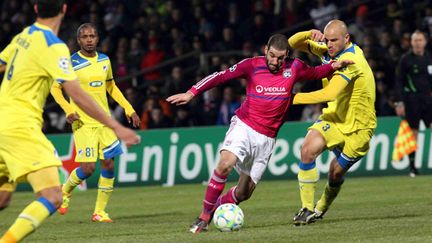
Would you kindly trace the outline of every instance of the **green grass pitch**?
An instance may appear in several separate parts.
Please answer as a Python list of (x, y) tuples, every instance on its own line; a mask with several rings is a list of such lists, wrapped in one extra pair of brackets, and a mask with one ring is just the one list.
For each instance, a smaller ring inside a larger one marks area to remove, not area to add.
[[(64, 216), (56, 214), (45, 221), (39, 229), (27, 238), (25, 242), (177, 242), (185, 242), (432, 242), (432, 200), (431, 175), (412, 178), (405, 176), (354, 178), (347, 179), (340, 194), (323, 220), (307, 226), (295, 227), (291, 224), (292, 218), (300, 207), (299, 195), (296, 181), (262, 181), (258, 186), (252, 198), (240, 205), (245, 214), (245, 226), (238, 232), (218, 232), (212, 224), (209, 231), (195, 236), (188, 232), (188, 226), (200, 212), (205, 187), (201, 185), (180, 185), (173, 187), (142, 187), (116, 188), (107, 209), (115, 222), (106, 224), (94, 223), (90, 221), (97, 190), (92, 189), (85, 192), (74, 192), (69, 213)], [(0, 213), (0, 234), (6, 230), (18, 214), (34, 197), (30, 192), (16, 192), (13, 198), (12, 205)], [(318, 184), (316, 198), (322, 190), (325, 180)]]

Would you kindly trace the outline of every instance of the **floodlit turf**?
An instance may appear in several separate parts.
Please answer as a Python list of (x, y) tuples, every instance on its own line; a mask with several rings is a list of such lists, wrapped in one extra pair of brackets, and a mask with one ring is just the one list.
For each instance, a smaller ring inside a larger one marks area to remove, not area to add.
[[(96, 195), (96, 190), (74, 193), (69, 213), (64, 216), (56, 214), (47, 220), (37, 231), (27, 238), (26, 242), (190, 242), (432, 242), (432, 200), (431, 175), (412, 178), (405, 176), (373, 178), (348, 178), (343, 189), (324, 219), (311, 225), (298, 227), (292, 226), (291, 221), (294, 214), (300, 207), (297, 185), (297, 181), (261, 181), (252, 198), (240, 205), (245, 214), (245, 226), (238, 232), (219, 233), (212, 225), (209, 232), (195, 235), (188, 232), (188, 227), (200, 211), (205, 187), (201, 185), (181, 185), (173, 187), (150, 187), (116, 188), (107, 210), (115, 223), (94, 223), (90, 221)], [(0, 232), (3, 233), (27, 203), (33, 199), (32, 194), (27, 192), (18, 192), (14, 196), (11, 206), (0, 213)], [(324, 185), (323, 179), (317, 187), (320, 193)]]

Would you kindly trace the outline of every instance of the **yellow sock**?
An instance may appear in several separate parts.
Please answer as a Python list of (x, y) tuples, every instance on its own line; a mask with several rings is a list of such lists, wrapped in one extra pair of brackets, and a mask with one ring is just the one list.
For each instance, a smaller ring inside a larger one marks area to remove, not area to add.
[(105, 211), (106, 206), (112, 193), (113, 189), (114, 182), (114, 178), (108, 178), (104, 177), (101, 175), (99, 179), (98, 187), (98, 191), (95, 208), (94, 212), (96, 213)]
[(306, 207), (308, 210), (313, 211), (314, 207), (314, 197), (316, 186), (316, 184), (319, 179), (319, 176), (318, 171), (315, 166), (314, 168), (307, 170), (300, 169), (299, 173), (298, 174), (298, 178), (300, 191), (300, 195), (302, 203), (302, 208)]
[(316, 208), (321, 212), (323, 212), (327, 211), (331, 204), (334, 200), (338, 194), (341, 188), (341, 185), (336, 187), (332, 187), (327, 183), (325, 187), (325, 189), (320, 199), (317, 203)]
[[(80, 167), (78, 167), (71, 172), (70, 175), (65, 183), (62, 188), (63, 192), (67, 193), (71, 193), (75, 187), (79, 185), (82, 181), (86, 179), (82, 172)], [(81, 179), (80, 177), (79, 175), (81, 175)]]
[(56, 208), (45, 198), (39, 198), (38, 200), (34, 201), (25, 208), (20, 214), (14, 223), (2, 237), (0, 240), (0, 242), (18, 242), (31, 233), (51, 214), (55, 212)]

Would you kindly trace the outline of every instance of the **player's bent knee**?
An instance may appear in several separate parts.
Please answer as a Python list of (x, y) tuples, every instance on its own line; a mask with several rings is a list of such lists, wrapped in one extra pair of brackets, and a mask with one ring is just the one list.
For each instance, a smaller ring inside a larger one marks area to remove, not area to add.
[(225, 161), (220, 161), (216, 169), (216, 171), (220, 174), (224, 176), (228, 176), (231, 172), (234, 166), (231, 162)]
[(303, 163), (306, 163), (314, 161), (317, 156), (311, 148), (310, 146), (306, 145), (304, 145), (301, 150), (301, 159)]
[(112, 159), (108, 159), (104, 160), (101, 160), (101, 168), (105, 169), (106, 170), (112, 170), (110, 171), (114, 170), (114, 160)]
[(81, 168), (85, 176), (86, 177), (90, 177), (94, 172), (96, 168), (96, 164), (94, 163), (82, 163), (81, 166)]
[(334, 183), (332, 184), (337, 184), (342, 181), (343, 181), (343, 180), (345, 173), (342, 171), (334, 171), (328, 174), (330, 175), (328, 177), (330, 182)]

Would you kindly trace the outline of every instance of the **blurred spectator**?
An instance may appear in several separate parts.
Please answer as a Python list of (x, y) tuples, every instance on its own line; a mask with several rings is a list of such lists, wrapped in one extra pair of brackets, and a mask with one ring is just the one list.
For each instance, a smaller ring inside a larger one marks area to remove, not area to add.
[(195, 51), (200, 51), (200, 53), (203, 49), (203, 45), (202, 41), (203, 42), (202, 38), (198, 35), (194, 35), (196, 36), (193, 36), (192, 41), (192, 49)]
[(422, 26), (425, 30), (426, 28), (429, 34), (430, 32), (432, 35), (432, 6), (427, 6), (425, 10), (424, 16), (422, 22)]
[(141, 46), (139, 39), (134, 37), (130, 41), (130, 48), (127, 54), (126, 61), (127, 59), (128, 69), (129, 69), (131, 73), (133, 73), (139, 70), (141, 60), (144, 52)]
[(101, 52), (110, 56), (113, 56), (113, 50), (114, 50), (112, 41), (111, 37), (107, 37), (101, 41), (101, 45), (100, 46)]
[(391, 42), (392, 42), (392, 38), (390, 33), (386, 31), (382, 31), (379, 37), (379, 41), (380, 53), (385, 53), (386, 51), (389, 47)]
[[(114, 75), (119, 78), (127, 76), (129, 72), (128, 71), (128, 66), (125, 60), (125, 54), (123, 51), (119, 50), (117, 53), (116, 57), (116, 61), (114, 69), (115, 69)], [(118, 87), (122, 90), (126, 90), (124, 89), (128, 87), (124, 87), (121, 85)]]
[(209, 68), (209, 73), (211, 73), (218, 72), (220, 69), (220, 67), (222, 63), (222, 58), (219, 56), (216, 55), (212, 56), (210, 61)]
[(368, 7), (365, 5), (361, 5), (357, 8), (355, 18), (355, 22), (351, 23), (348, 27), (348, 31), (354, 40), (358, 45), (363, 46), (366, 33), (367, 23), (368, 11)]
[(216, 120), (217, 120), (219, 110), (217, 109), (221, 106), (219, 106), (219, 91), (218, 86), (207, 91), (202, 95), (203, 101), (202, 108), (202, 112), (200, 117), (200, 124), (205, 125), (214, 125)]
[(253, 18), (253, 24), (250, 30), (251, 38), (252, 42), (261, 45), (262, 43), (266, 43), (267, 40), (269, 35), (273, 30), (272, 27), (273, 25), (269, 24), (262, 13), (257, 13)]
[(172, 123), (168, 117), (164, 115), (164, 114), (161, 107), (159, 106), (155, 106), (150, 112), (150, 116), (148, 122), (148, 127), (149, 129), (156, 128), (167, 128), (172, 126)]
[(292, 26), (298, 22), (300, 21), (299, 16), (298, 2), (295, 0), (285, 0), (287, 1), (282, 1), (285, 3), (282, 9), (281, 14), (281, 27), (283, 28)]
[(235, 111), (240, 107), (240, 104), (237, 98), (236, 98), (232, 88), (228, 86), (227, 88), (226, 86), (223, 92), (223, 99), (221, 104), (220, 105), (218, 117), (216, 123), (216, 125), (229, 125), (230, 123), (231, 118), (235, 115)]
[(391, 31), (390, 29), (391, 35), (392, 40), (396, 40), (400, 39), (403, 35), (403, 33), (407, 31), (404, 23), (401, 18), (397, 18), (393, 20), (393, 23)]
[(160, 87), (157, 85), (154, 84), (147, 87), (146, 97), (153, 98), (157, 103), (157, 104), (162, 110), (165, 116), (169, 117), (170, 118), (172, 117), (172, 113), (171, 106), (165, 99), (165, 98), (161, 93)]
[(396, 1), (390, 1), (386, 6), (386, 14), (387, 20), (392, 22), (393, 18), (394, 19), (403, 17), (403, 11)]
[(149, 98), (145, 100), (145, 101), (142, 108), (141, 118), (140, 129), (144, 130), (147, 129), (148, 129), (148, 127), (150, 116), (151, 111), (156, 107), (157, 103), (157, 101), (153, 98)]
[(196, 121), (192, 118), (191, 117), (189, 111), (188, 106), (178, 106), (176, 112), (176, 117), (175, 115), (173, 126), (176, 127), (189, 127), (197, 125)]
[(182, 68), (178, 66), (174, 66), (171, 71), (171, 75), (165, 82), (163, 93), (164, 96), (167, 97), (174, 94), (187, 91), (190, 87), (192, 84), (186, 80), (185, 80), (183, 76), (183, 72)]
[(338, 17), (337, 10), (338, 10), (337, 6), (332, 2), (328, 4), (326, 0), (316, 0), (314, 8), (311, 9), (309, 13), (310, 17), (313, 19), (315, 27), (320, 30), (323, 31), (323, 30), (325, 26), (329, 21), (333, 19), (337, 19)]
[[(158, 46), (157, 39), (151, 39), (149, 43), (149, 49), (147, 53), (145, 53), (141, 61), (141, 65), (140, 66), (141, 70), (148, 68), (154, 67), (155, 66), (162, 62), (163, 58), (164, 60), (165, 53), (164, 51), (159, 49)], [(148, 72), (144, 75), (144, 79), (147, 81), (162, 80), (162, 75), (160, 71), (157, 70)]]
[(223, 28), (222, 33), (222, 40), (217, 43), (215, 49), (218, 51), (228, 51), (237, 50), (239, 47), (239, 43), (240, 41), (235, 38), (235, 34), (232, 28), (231, 28), (227, 26)]
[(238, 11), (238, 7), (236, 3), (235, 2), (231, 2), (228, 6), (228, 10), (227, 25), (231, 26), (233, 29), (237, 29), (241, 22), (240, 16)]
[(410, 42), (411, 38), (410, 37), (410, 33), (407, 32), (403, 34), (402, 39), (400, 39), (400, 46), (403, 51), (408, 51), (410, 48)]
[(200, 22), (200, 27), (199, 32), (203, 37), (204, 47), (204, 51), (209, 51), (209, 52), (213, 51), (217, 51), (216, 50), (214, 43), (214, 25), (205, 18), (202, 18)]

